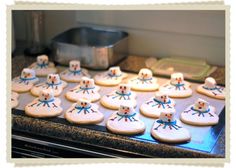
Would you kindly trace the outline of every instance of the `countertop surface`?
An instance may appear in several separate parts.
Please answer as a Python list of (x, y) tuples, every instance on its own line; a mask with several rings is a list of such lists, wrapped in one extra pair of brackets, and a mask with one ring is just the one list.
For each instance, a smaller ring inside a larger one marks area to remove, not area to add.
[[(221, 133), (215, 146), (211, 152), (207, 153), (180, 148), (175, 148), (171, 145), (165, 144), (156, 144), (144, 142), (137, 141), (126, 136), (112, 134), (108, 132), (92, 130), (89, 126), (87, 127), (79, 127), (73, 124), (67, 124), (62, 118), (46, 119), (37, 119), (25, 116), (24, 113), (17, 111), (12, 110), (13, 117), (12, 123), (13, 129), (29, 132), (33, 132), (43, 136), (47, 136), (64, 140), (73, 141), (79, 141), (84, 143), (88, 143), (92, 145), (96, 145), (103, 146), (107, 148), (116, 148), (116, 149), (140, 154), (141, 155), (151, 157), (225, 157), (225, 129), (223, 128)], [(25, 67), (28, 67), (31, 63), (35, 62), (36, 57), (30, 57), (22, 55), (16, 55), (12, 60), (12, 78), (20, 75), (21, 70)]]

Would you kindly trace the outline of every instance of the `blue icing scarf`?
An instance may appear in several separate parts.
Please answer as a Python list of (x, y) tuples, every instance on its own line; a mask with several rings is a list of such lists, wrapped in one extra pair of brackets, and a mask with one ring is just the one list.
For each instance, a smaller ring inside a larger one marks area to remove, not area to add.
[(79, 70), (73, 71), (69, 69), (68, 68), (69, 72), (73, 73), (73, 75), (80, 75), (81, 73), (81, 69)]
[(163, 109), (165, 109), (165, 106), (163, 105), (167, 104), (171, 104), (171, 100), (169, 98), (169, 101), (164, 103), (165, 102), (162, 102), (158, 100), (155, 98), (153, 100), (158, 103), (155, 104), (151, 106), (153, 107), (156, 106), (160, 104), (162, 105)]
[(118, 75), (113, 75), (108, 73), (108, 76), (112, 78), (114, 77), (117, 78), (122, 76), (122, 73)]
[(54, 86), (57, 86), (62, 84), (62, 82), (58, 83), (59, 84), (54, 84), (46, 82), (46, 84), (50, 87), (54, 88)]
[(132, 118), (134, 121), (138, 121), (137, 120), (133, 118), (136, 114), (137, 113), (135, 113), (131, 115), (124, 115), (117, 113), (117, 115), (121, 118), (117, 120), (119, 121), (124, 118), (127, 119), (129, 119), (132, 123)]
[(204, 89), (214, 91), (212, 90), (216, 90), (221, 93), (222, 93), (222, 92), (221, 88), (217, 87), (217, 86), (214, 88), (209, 88), (205, 86), (202, 86)]
[(195, 109), (193, 108), (195, 107), (191, 107), (191, 110), (195, 111), (195, 113), (192, 113), (192, 115), (199, 114), (199, 116), (203, 115), (201, 116), (205, 117), (204, 114), (204, 113), (208, 113), (210, 110), (210, 108), (205, 111), (202, 112), (202, 111)]
[(85, 112), (90, 113), (89, 110), (91, 107), (92, 106), (87, 107), (75, 106), (75, 109), (80, 110), (77, 112), (78, 114), (84, 110), (85, 114), (87, 113)]
[(95, 87), (87, 88), (80, 87), (80, 90), (79, 90), (74, 93), (78, 93), (82, 91), (86, 91), (89, 95), (89, 92), (87, 91), (95, 89)]
[(37, 100), (41, 103), (37, 104), (37, 106), (42, 105), (40, 104), (47, 105), (49, 107), (51, 106), (48, 104), (54, 101), (54, 99), (48, 100), (42, 100), (39, 99)]
[(120, 96), (120, 97), (125, 99), (123, 100), (126, 100), (125, 95), (126, 97), (127, 95), (128, 99), (131, 94), (131, 92), (127, 94), (123, 94), (118, 92), (114, 92), (118, 95), (111, 98), (114, 99), (115, 99), (115, 98)]
[(184, 84), (175, 84), (169, 83), (174, 86), (178, 89), (181, 90), (180, 88), (186, 84), (182, 83)]
[(47, 68), (49, 64), (50, 63), (43, 63), (41, 64), (37, 63), (38, 66), (42, 69), (43, 68)]
[(25, 83), (25, 82), (36, 79), (36, 77), (28, 78), (24, 78), (20, 77), (20, 81)]
[[(172, 122), (168, 122), (161, 120), (157, 120), (156, 122), (160, 124), (163, 124), (164, 125), (163, 129), (165, 129), (167, 126), (172, 127), (177, 130), (179, 129), (177, 128), (182, 128), (180, 126), (176, 125), (177, 121), (176, 120)], [(156, 131), (160, 125), (156, 128), (155, 127)]]

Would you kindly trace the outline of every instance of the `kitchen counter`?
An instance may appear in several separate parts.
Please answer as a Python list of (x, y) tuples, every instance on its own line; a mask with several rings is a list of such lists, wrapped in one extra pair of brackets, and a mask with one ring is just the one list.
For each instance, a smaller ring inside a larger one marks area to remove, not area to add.
[[(107, 149), (117, 151), (121, 151), (126, 154), (126, 157), (128, 157), (135, 153), (137, 157), (163, 157), (174, 158), (178, 157), (185, 158), (183, 157), (193, 158), (217, 157), (224, 158), (225, 156), (225, 132), (223, 127), (218, 140), (213, 149), (210, 153), (206, 153), (194, 150), (185, 149), (171, 146), (173, 145), (163, 144), (165, 143), (158, 144), (143, 142), (138, 141), (127, 136), (123, 136), (110, 133), (105, 131), (101, 127), (101, 131), (94, 130), (89, 126), (78, 126), (74, 124), (69, 124), (62, 118), (41, 119), (37, 119), (26, 116), (22, 111), (12, 109), (12, 129), (16, 131), (35, 134), (46, 137), (61, 140), (64, 142), (73, 143), (77, 143), (94, 146), (97, 146), (104, 150)], [(18, 76), (23, 68), (28, 66), (35, 61), (35, 57), (28, 57), (21, 55), (16, 55), (12, 60), (12, 77)]]

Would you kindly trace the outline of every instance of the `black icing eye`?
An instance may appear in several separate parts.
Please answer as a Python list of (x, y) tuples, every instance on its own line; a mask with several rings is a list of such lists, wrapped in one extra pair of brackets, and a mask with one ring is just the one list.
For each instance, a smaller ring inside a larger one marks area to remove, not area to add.
[(120, 86), (120, 89), (122, 89), (122, 86)]
[(86, 101), (84, 104), (85, 105), (87, 105)]
[(167, 114), (164, 115), (167, 116)]
[(141, 73), (141, 75), (144, 75), (144, 73)]
[(172, 114), (169, 115), (172, 116)]
[(125, 109), (125, 107), (122, 108)]
[(178, 80), (178, 78), (175, 79)]
[(126, 86), (124, 86), (125, 91), (126, 90)]
[(81, 102), (81, 105), (83, 105), (83, 102)]
[(83, 81), (83, 85), (84, 84), (87, 82)]
[(51, 79), (51, 76), (49, 76), (49, 79)]
[(41, 95), (44, 96), (44, 94)]
[(129, 107), (127, 107), (127, 110), (129, 110)]
[(161, 100), (163, 97), (164, 96), (161, 96)]

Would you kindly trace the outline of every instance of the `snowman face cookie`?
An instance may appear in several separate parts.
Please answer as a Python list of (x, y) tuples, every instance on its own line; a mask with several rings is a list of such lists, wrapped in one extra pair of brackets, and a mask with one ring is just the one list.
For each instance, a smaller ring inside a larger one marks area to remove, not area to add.
[(184, 110), (181, 114), (180, 117), (181, 121), (187, 124), (199, 126), (207, 126), (214, 125), (218, 123), (219, 118), (215, 113), (215, 108), (212, 106), (206, 101), (200, 98), (196, 100), (193, 105), (191, 105)]
[(54, 63), (50, 62), (49, 63), (49, 59), (47, 55), (40, 55), (38, 56), (37, 57), (36, 62), (30, 65), (30, 68), (34, 69), (36, 74), (36, 76), (47, 76), (48, 74), (55, 73), (57, 72), (57, 68), (56, 70)]
[(102, 105), (107, 108), (112, 109), (118, 110), (121, 104), (128, 104), (134, 107), (136, 107), (137, 104), (136, 99), (136, 94), (130, 90), (130, 85), (126, 84), (120, 84), (115, 91), (112, 92), (108, 94), (103, 96), (100, 102), (101, 102)]
[(94, 84), (94, 80), (90, 78), (84, 77), (83, 77), (80, 82), (80, 85), (77, 86), (66, 93), (66, 98), (71, 101), (77, 101), (81, 98), (87, 99), (91, 101), (92, 102), (94, 102), (100, 99), (100, 94), (98, 92), (100, 88)]
[(166, 112), (161, 112), (159, 119), (154, 122), (151, 132), (152, 136), (159, 141), (170, 143), (179, 143), (189, 141), (191, 138), (191, 136), (188, 130), (182, 127), (180, 121), (176, 119), (173, 111), (164, 111)]
[(84, 99), (79, 99), (77, 103), (74, 104), (66, 111), (65, 116), (66, 120), (67, 120), (72, 123), (81, 124), (95, 124), (99, 123), (104, 119), (104, 115), (98, 110), (98, 106), (95, 104), (94, 104), (90, 102), (92, 101)]
[(80, 67), (80, 61), (74, 60), (73, 60), (69, 62), (69, 68), (60, 73), (61, 78), (66, 81), (71, 82), (80, 82), (81, 78), (85, 76), (86, 77), (90, 77), (90, 76), (87, 70)]
[(118, 111), (112, 114), (110, 118), (108, 119), (107, 123), (107, 127), (111, 132), (121, 134), (136, 134), (144, 132), (145, 128), (145, 124), (139, 118), (139, 117), (138, 113), (136, 113), (132, 106), (127, 105), (125, 104), (121, 104)]
[(127, 77), (127, 74), (122, 72), (123, 71), (121, 71), (119, 66), (113, 66), (115, 67), (110, 67), (108, 71), (101, 73), (98, 74), (94, 76), (95, 83), (99, 85), (106, 86), (113, 86), (117, 85), (121, 83), (123, 79)]
[(36, 82), (40, 81), (39, 80), (35, 75), (35, 71), (32, 69), (26, 68), (25, 67), (22, 71), (20, 76), (13, 79), (12, 84), (12, 91), (19, 92), (19, 93), (24, 92), (26, 92), (30, 90)]
[(152, 74), (151, 70), (144, 68), (140, 70), (138, 76), (140, 79), (151, 79), (152, 78)]
[(47, 55), (39, 55), (41, 56), (37, 56), (37, 64), (39, 65), (43, 65), (47, 66), (49, 62), (48, 57)]
[(46, 82), (40, 83), (36, 85), (31, 89), (31, 93), (36, 96), (39, 96), (40, 95), (40, 91), (45, 90), (52, 91), (54, 95), (55, 96), (59, 96), (63, 90), (67, 85), (67, 83), (61, 80), (58, 74), (49, 74), (47, 77), (47, 78)]
[(209, 77), (205, 79), (205, 83), (203, 85), (199, 85), (197, 89), (197, 93), (198, 92), (207, 96), (218, 99), (223, 99), (221, 100), (225, 99), (226, 91), (225, 93), (225, 88), (220, 86), (217, 86), (215, 79), (211, 77)]
[(46, 117), (53, 117), (57, 116), (61, 114), (63, 110), (61, 106), (60, 108), (61, 101), (59, 98), (55, 98), (52, 90), (41, 90), (39, 94), (39, 97), (32, 101), (32, 102), (25, 106), (25, 111), (26, 115), (28, 115), (32, 117), (39, 117), (37, 118)]
[(160, 116), (160, 113), (164, 111), (174, 111), (175, 101), (172, 99), (166, 94), (161, 92), (157, 92), (155, 95), (155, 97), (150, 98), (150, 99), (141, 105), (140, 110), (142, 114), (148, 117), (157, 118), (161, 117)]
[(183, 98), (188, 97), (192, 95), (192, 90), (190, 86), (190, 83), (186, 81), (184, 81), (184, 78), (182, 73), (173, 73), (171, 76), (171, 77), (170, 81), (169, 81), (160, 87), (160, 91), (169, 95), (169, 97), (178, 98)]
[(131, 85), (131, 89), (133, 90), (142, 91), (153, 91), (158, 89), (159, 87), (159, 85), (157, 83), (157, 79), (153, 77), (152, 72), (151, 70), (144, 68), (140, 70), (138, 76), (133, 78), (129, 80), (129, 84)]

